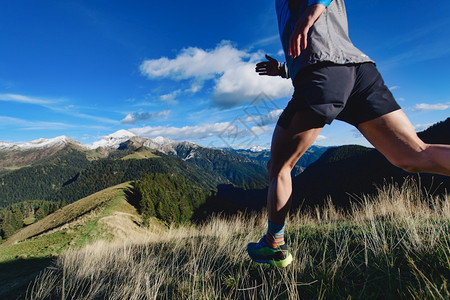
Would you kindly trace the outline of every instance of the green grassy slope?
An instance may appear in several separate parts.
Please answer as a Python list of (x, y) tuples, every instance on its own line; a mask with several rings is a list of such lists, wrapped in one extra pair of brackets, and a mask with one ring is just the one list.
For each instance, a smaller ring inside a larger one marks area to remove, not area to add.
[(66, 206), (43, 219), (19, 231), (0, 245), (0, 299), (9, 299), (17, 295), (23, 295), (27, 288), (30, 281), (44, 269), (54, 263), (59, 255), (69, 249), (77, 249), (97, 240), (111, 240), (115, 237), (123, 237), (129, 235), (145, 234), (144, 230), (138, 227), (141, 219), (135, 208), (125, 201), (124, 189), (130, 186), (127, 182), (101, 191)]
[(111, 201), (111, 199), (117, 197), (126, 186), (127, 188), (127, 184), (122, 184), (101, 191), (66, 206), (52, 214), (37, 222), (20, 230), (5, 241), (2, 245), (3, 246), (11, 245), (48, 231), (68, 223), (81, 216), (90, 212), (104, 204)]

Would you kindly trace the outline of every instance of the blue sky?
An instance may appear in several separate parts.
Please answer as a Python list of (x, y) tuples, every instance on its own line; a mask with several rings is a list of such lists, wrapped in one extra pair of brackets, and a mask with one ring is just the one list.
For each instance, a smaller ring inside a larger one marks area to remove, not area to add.
[[(36, 1), (0, 1), (0, 141), (21, 142), (64, 135), (88, 144), (121, 129), (152, 138), (160, 135), (175, 140), (189, 140), (206, 146), (269, 147), (271, 136), (277, 117), (290, 98), (292, 88), (289, 80), (259, 76), (254, 73), (254, 65), (267, 53), (283, 61), (273, 0), (219, 1)], [(450, 3), (446, 1), (426, 1), (399, 1), (375, 0), (371, 1), (347, 1), (350, 36), (355, 45), (376, 61), (385, 81), (417, 130), (448, 118), (450, 109)], [(324, 128), (316, 145), (367, 144), (354, 128), (342, 122), (336, 121)]]

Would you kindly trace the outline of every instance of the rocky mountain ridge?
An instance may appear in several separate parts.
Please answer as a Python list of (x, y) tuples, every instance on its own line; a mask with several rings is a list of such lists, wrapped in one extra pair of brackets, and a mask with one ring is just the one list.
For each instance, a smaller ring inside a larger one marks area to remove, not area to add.
[(207, 148), (200, 145), (187, 141), (179, 142), (165, 138), (161, 136), (152, 139), (136, 135), (126, 130), (119, 130), (91, 144), (84, 144), (74, 140), (66, 136), (61, 136), (49, 139), (42, 138), (28, 142), (22, 143), (9, 143), (0, 141), (0, 152), (3, 156), (12, 152), (43, 151), (50, 149), (56, 150), (51, 152), (55, 152), (67, 146), (72, 146), (84, 151), (95, 150), (101, 153), (101, 149), (107, 152), (124, 149), (130, 146), (137, 148), (144, 147), (161, 152), (165, 154), (169, 154), (177, 156), (177, 149), (189, 147), (193, 149), (200, 148)]
[[(89, 157), (93, 160), (107, 157), (111, 154), (119, 150), (147, 148), (151, 150), (174, 156), (186, 161), (196, 161), (196, 163), (213, 165), (216, 158), (224, 156), (231, 161), (248, 163), (252, 162), (264, 167), (264, 168), (270, 156), (270, 150), (260, 148), (242, 149), (226, 149), (208, 148), (192, 142), (186, 141), (179, 142), (159, 136), (153, 139), (139, 136), (127, 130), (119, 130), (96, 141), (91, 144), (84, 144), (74, 140), (66, 136), (61, 136), (50, 139), (43, 138), (29, 142), (23, 143), (14, 143), (0, 142), (0, 173), (5, 171), (12, 170), (37, 163), (54, 155), (65, 148), (75, 149), (78, 151), (89, 153)], [(313, 146), (306, 154), (295, 170), (295, 174), (302, 172), (308, 164), (317, 159), (327, 148)]]

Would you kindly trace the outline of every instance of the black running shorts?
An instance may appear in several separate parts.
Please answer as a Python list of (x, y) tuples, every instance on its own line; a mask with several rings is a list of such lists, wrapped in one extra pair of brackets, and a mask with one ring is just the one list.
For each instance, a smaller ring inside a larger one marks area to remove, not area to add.
[(311, 110), (315, 112), (323, 118), (324, 123), (330, 124), (335, 119), (344, 121), (355, 126), (363, 122), (371, 120), (396, 110), (400, 109), (392, 94), (385, 85), (383, 80), (374, 63), (368, 63), (345, 65), (338, 65), (327, 63), (322, 63), (305, 68), (297, 75), (294, 81), (294, 93), (292, 98), (283, 112), (280, 117), (277, 124), (284, 128), (288, 128), (291, 121), (296, 111)]

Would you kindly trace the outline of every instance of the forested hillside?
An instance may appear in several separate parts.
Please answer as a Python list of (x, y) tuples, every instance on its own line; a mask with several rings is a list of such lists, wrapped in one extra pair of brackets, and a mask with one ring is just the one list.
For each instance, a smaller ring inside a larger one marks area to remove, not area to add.
[(54, 212), (65, 204), (60, 202), (56, 202), (33, 200), (35, 201), (24, 201), (12, 204), (6, 207), (0, 209), (0, 241), (11, 236), (14, 232), (23, 227), (42, 219), (46, 216)]
[(146, 224), (151, 217), (155, 217), (168, 224), (175, 223), (180, 223), (190, 221), (196, 209), (205, 202), (210, 192), (201, 187), (190, 180), (178, 175), (174, 175), (155, 173), (146, 176), (140, 180), (134, 182), (132, 187), (127, 193), (128, 201), (136, 207), (142, 216)]
[(183, 159), (188, 164), (201, 172), (206, 172), (223, 178), (219, 183), (231, 183), (236, 186), (246, 189), (262, 188), (267, 185), (268, 175), (266, 167), (256, 163), (249, 158), (240, 156), (221, 149), (214, 149), (202, 147), (192, 147), (188, 144), (184, 143), (180, 143), (176, 148), (177, 157)]
[(420, 138), (428, 143), (437, 144), (445, 144), (450, 145), (450, 118), (448, 118), (444, 121), (442, 121), (435, 124), (430, 127), (424, 131), (417, 133)]
[(196, 154), (189, 157), (190, 148), (180, 152), (179, 156), (189, 158), (185, 159), (150, 150), (145, 150), (150, 153), (156, 153), (150, 158), (142, 157), (143, 159), (133, 158), (133, 154), (143, 152), (142, 148), (127, 148), (111, 152), (107, 158), (99, 158), (95, 160), (88, 159), (93, 153), (79, 151), (68, 147), (56, 155), (42, 161), (35, 165), (23, 168), (0, 175), (0, 206), (4, 207), (10, 204), (28, 200), (43, 200), (72, 202), (107, 187), (127, 181), (140, 179), (147, 174), (158, 173), (174, 173), (189, 178), (200, 186), (207, 188), (215, 189), (218, 184), (230, 183), (243, 188), (257, 188), (264, 187), (267, 182), (267, 170), (247, 159), (223, 151), (204, 148), (196, 149)]
[(33, 166), (21, 168), (17, 170), (9, 172), (0, 176), (0, 207), (26, 200), (43, 200), (48, 198), (64, 186), (81, 171), (91, 164), (84, 153), (67, 147), (55, 156), (46, 159)]
[(138, 180), (149, 174), (159, 173), (168, 174), (172, 174), (188, 178), (205, 188), (214, 188), (220, 179), (214, 177), (208, 173), (201, 173), (195, 170), (183, 161), (160, 153), (160, 158), (144, 159), (133, 159), (121, 160), (103, 159), (93, 162), (85, 169), (75, 176), (71, 181), (71, 183), (64, 186), (56, 192), (48, 196), (48, 200), (64, 199), (70, 203), (107, 187), (131, 180)]
[[(329, 147), (311, 146), (302, 156), (298, 161), (294, 167), (292, 173), (293, 177), (297, 175), (304, 171), (307, 167), (318, 159)], [(265, 168), (270, 158), (270, 150), (254, 151), (247, 150), (241, 149), (240, 150), (228, 149), (231, 153), (246, 157), (252, 161), (256, 163)]]

